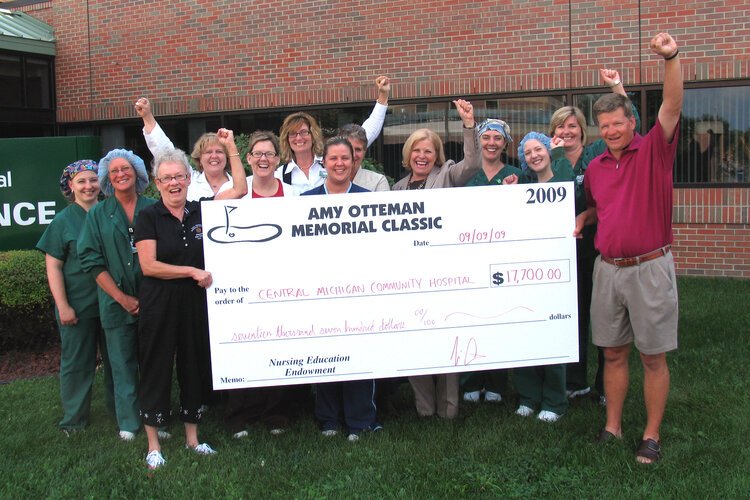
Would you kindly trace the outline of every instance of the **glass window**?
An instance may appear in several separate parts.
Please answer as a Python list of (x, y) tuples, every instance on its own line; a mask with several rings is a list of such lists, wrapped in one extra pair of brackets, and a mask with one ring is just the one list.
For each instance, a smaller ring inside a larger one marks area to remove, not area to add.
[[(551, 116), (557, 109), (565, 105), (565, 97), (561, 95), (553, 96), (520, 97), (482, 101), (473, 101), (476, 121), (479, 123), (488, 118), (501, 119), (509, 125), (513, 142), (506, 151), (504, 162), (512, 165), (519, 166), (517, 155), (517, 148), (519, 143), (528, 132), (535, 131), (543, 133), (548, 133)], [(454, 108), (453, 112), (457, 113)]]
[[(389, 106), (381, 136), (383, 143), (383, 164), (387, 174), (398, 181), (404, 174), (401, 166), (403, 145), (411, 134), (419, 128), (428, 128), (438, 134), (443, 140), (447, 158), (461, 160), (454, 157), (455, 151), (455, 139), (460, 136), (460, 130), (454, 130), (455, 126), (448, 123), (447, 113), (448, 105), (445, 101), (436, 103), (400, 104)], [(460, 129), (461, 125), (459, 122), (456, 126)]]
[(26, 107), (33, 108), (50, 109), (52, 98), (52, 86), (51, 79), (50, 62), (47, 60), (30, 57), (26, 59)]
[[(675, 167), (675, 183), (746, 183), (750, 161), (750, 87), (746, 86), (716, 88), (686, 89), (684, 100), (677, 159)], [(659, 96), (648, 94), (649, 102), (661, 97), (659, 91)]]
[(0, 55), (0, 106), (9, 107), (23, 107), (23, 86), (21, 66), (21, 60), (19, 56), (5, 55)]
[[(460, 161), (463, 157), (463, 140), (462, 125), (458, 113), (452, 103), (448, 102), (396, 105), (389, 107), (383, 133), (383, 161), (387, 174), (398, 180), (404, 175), (401, 165), (403, 145), (410, 134), (419, 128), (429, 128), (438, 134), (444, 142), (446, 158)], [(533, 130), (546, 133), (552, 113), (565, 104), (564, 96), (535, 96), (502, 99), (480, 100), (473, 100), (475, 118), (478, 123), (487, 118), (495, 118), (507, 121), (516, 145), (525, 134)], [(511, 146), (506, 153), (506, 163), (517, 165), (515, 146)]]

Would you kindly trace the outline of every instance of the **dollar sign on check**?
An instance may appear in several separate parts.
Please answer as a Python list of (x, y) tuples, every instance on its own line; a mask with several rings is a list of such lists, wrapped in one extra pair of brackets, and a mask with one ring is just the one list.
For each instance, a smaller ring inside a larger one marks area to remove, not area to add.
[(503, 283), (505, 281), (502, 273), (499, 272), (495, 272), (492, 276), (492, 283), (495, 285), (499, 285)]

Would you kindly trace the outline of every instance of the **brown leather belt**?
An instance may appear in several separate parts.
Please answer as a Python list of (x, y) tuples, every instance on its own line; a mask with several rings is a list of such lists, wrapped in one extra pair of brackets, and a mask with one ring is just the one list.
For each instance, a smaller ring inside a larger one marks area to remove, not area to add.
[(607, 263), (620, 267), (629, 267), (653, 260), (663, 256), (670, 252), (671, 245), (667, 245), (648, 253), (639, 256), (620, 258), (612, 258), (602, 255), (601, 260)]

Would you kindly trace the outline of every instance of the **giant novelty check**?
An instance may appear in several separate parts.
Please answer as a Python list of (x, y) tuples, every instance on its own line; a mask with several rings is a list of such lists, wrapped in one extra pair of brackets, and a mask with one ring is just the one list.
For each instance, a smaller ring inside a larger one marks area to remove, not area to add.
[(577, 360), (577, 302), (573, 183), (481, 187), (202, 202), (205, 264), (213, 276), (213, 285), (207, 290), (214, 388), (224, 389), (457, 372), (573, 362)]

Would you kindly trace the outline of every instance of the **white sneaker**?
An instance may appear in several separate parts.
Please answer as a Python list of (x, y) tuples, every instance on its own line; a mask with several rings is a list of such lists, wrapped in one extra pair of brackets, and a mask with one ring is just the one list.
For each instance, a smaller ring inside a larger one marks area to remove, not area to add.
[(546, 410), (542, 410), (538, 415), (538, 419), (546, 422), (550, 422), (550, 423), (558, 421), (561, 417), (561, 415), (559, 415), (551, 411)]
[(247, 430), (243, 430), (233, 434), (233, 435), (234, 438), (239, 439), (248, 436), (249, 434)]
[(285, 429), (281, 428), (274, 428), (269, 431), (271, 435), (277, 436), (283, 434), (285, 431)]
[(566, 391), (567, 397), (571, 399), (587, 395), (591, 390), (590, 386), (585, 388), (573, 391), (569, 390)]
[(478, 403), (480, 399), (480, 396), (481, 392), (479, 391), (473, 391), (469, 392), (465, 392), (463, 397), (464, 401), (474, 403)]
[(326, 437), (330, 437), (335, 436), (337, 435), (338, 431), (334, 429), (330, 429), (328, 430), (323, 430), (321, 434)]
[(148, 469), (153, 470), (158, 468), (166, 464), (166, 461), (159, 450), (153, 450), (148, 453), (146, 457), (146, 461)]
[(172, 436), (171, 433), (165, 430), (158, 430), (158, 438), (161, 439), (166, 440), (171, 439)]
[(501, 394), (489, 391), (486, 391), (485, 394), (484, 398), (486, 402), (498, 403), (502, 401), (502, 399)]
[(349, 434), (347, 438), (349, 442), (357, 442), (360, 438), (360, 436), (358, 434), (352, 433), (350, 434)]
[(187, 445), (186, 446), (187, 449), (190, 449), (201, 455), (212, 455), (218, 453), (213, 449), (206, 443), (202, 443), (193, 448), (192, 448)]
[(528, 417), (534, 414), (534, 410), (533, 409), (529, 407), (524, 405), (520, 405), (516, 411), (515, 414), (524, 417)]
[(127, 431), (119, 431), (119, 436), (122, 441), (129, 442), (134, 440), (135, 438), (135, 434), (131, 432)]

